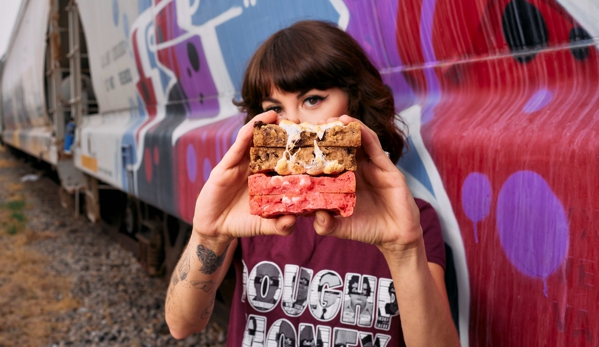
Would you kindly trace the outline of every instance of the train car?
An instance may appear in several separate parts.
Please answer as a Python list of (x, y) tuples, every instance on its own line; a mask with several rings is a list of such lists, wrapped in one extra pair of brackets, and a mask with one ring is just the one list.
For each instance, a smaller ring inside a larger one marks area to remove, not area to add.
[(118, 227), (122, 235), (139, 243), (137, 254), (149, 273), (171, 272), (189, 235), (196, 198), (209, 174), (232, 143), (245, 117), (230, 102), (238, 97), (244, 68), (257, 46), (273, 32), (307, 17), (333, 22), (351, 34), (362, 45), (393, 92), (397, 110), (409, 128), (409, 149), (397, 165), (406, 177), (413, 195), (431, 203), (440, 215), (448, 254), (447, 283), (453, 314), (463, 346), (593, 346), (599, 344), (598, 238), (599, 234), (599, 98), (598, 5), (589, 0), (317, 0), (290, 1), (266, 0), (25, 0), (1, 72), (2, 142), (56, 166), (65, 204), (82, 194), (87, 217)]

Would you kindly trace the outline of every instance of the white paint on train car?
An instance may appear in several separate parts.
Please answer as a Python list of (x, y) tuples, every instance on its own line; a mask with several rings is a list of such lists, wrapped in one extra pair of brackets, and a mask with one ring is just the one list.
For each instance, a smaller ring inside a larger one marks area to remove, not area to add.
[[(137, 30), (139, 34), (135, 37), (139, 53), (139, 58), (144, 75), (149, 76), (151, 81), (156, 100), (156, 114), (149, 122), (145, 123), (137, 130), (138, 142), (136, 146), (136, 154), (137, 158), (142, 158), (146, 133), (155, 126), (159, 124), (166, 116), (166, 107), (167, 97), (166, 93), (170, 90), (177, 81), (176, 77), (171, 70), (164, 67), (157, 58), (155, 62), (159, 68), (152, 68), (149, 54), (142, 54), (142, 52), (149, 52), (153, 55), (156, 51), (152, 49), (153, 45), (156, 39), (154, 35), (154, 15), (164, 8), (169, 2), (165, 1), (154, 7), (148, 9), (141, 14), (135, 20), (132, 27), (131, 34)], [(160, 74), (161, 71), (169, 77), (169, 81), (167, 86), (163, 89)], [(134, 172), (137, 172), (143, 160), (137, 160), (132, 167)]]
[(44, 87), (45, 78), (44, 71), (44, 64), (46, 44), (46, 34), (48, 23), (50, 7), (50, 1), (36, 1), (32, 0), (24, 2), (6, 54), (2, 77), (2, 110), (4, 126), (2, 136), (6, 142), (32, 155), (52, 164), (56, 164), (58, 155), (52, 132), (52, 124), (47, 115)]
[[(570, 15), (576, 19), (593, 38), (599, 37), (599, 21), (597, 21), (597, 15), (599, 12), (599, 2), (596, 0), (558, 0), (558, 3), (564, 7)], [(595, 47), (599, 49), (599, 43)]]
[[(137, 100), (137, 90), (134, 82), (139, 79), (134, 57), (131, 53), (131, 46), (130, 36), (123, 27), (124, 18), (135, 19), (137, 15), (137, 2), (119, 2), (119, 10), (120, 18), (119, 25), (113, 25), (113, 11), (111, 1), (78, 1), (79, 13), (86, 38), (92, 81), (100, 112), (104, 113), (120, 111), (127, 112), (130, 108), (130, 100)], [(127, 74), (131, 77), (120, 82), (119, 75)], [(126, 47), (126, 53), (122, 51)]]
[[(79, 12), (88, 44), (89, 59), (94, 89), (100, 114), (83, 117), (78, 136), (79, 145), (74, 148), (75, 167), (118, 188), (123, 189), (121, 147), (122, 139), (133, 119), (137, 117), (137, 89), (134, 83), (139, 80), (138, 72), (131, 46), (132, 42), (130, 38), (134, 27), (129, 28), (129, 21), (134, 21), (137, 16), (137, 2), (119, 2), (119, 10), (116, 25), (113, 19), (114, 14), (112, 2), (101, 1), (78, 1)], [(152, 22), (152, 11), (146, 11), (147, 21)], [(145, 40), (144, 34), (141, 39)]]
[(43, 126), (41, 127), (35, 127), (20, 129), (11, 129), (3, 131), (3, 139), (6, 143), (48, 163), (56, 165), (58, 161), (58, 150), (53, 135), (52, 137), (53, 132), (51, 126)]
[(113, 186), (124, 190), (122, 179), (122, 170), (124, 169), (121, 164), (122, 160), (121, 156), (122, 132), (117, 130), (126, 129), (131, 119), (122, 112), (114, 112), (106, 114), (84, 117), (79, 138), (80, 146), (75, 149), (75, 166), (87, 173), (100, 179)]
[(345, 31), (346, 30), (349, 23), (350, 17), (349, 9), (347, 7), (344, 1), (342, 0), (330, 0), (330, 2), (333, 6), (340, 16), (338, 22), (338, 26)]

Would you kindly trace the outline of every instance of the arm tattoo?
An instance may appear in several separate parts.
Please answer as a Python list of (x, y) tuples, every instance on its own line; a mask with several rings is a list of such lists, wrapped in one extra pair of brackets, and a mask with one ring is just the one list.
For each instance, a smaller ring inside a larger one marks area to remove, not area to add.
[(173, 311), (173, 306), (172, 308), (171, 302), (174, 290), (174, 286), (179, 282), (176, 271), (173, 271), (173, 273), (171, 279), (171, 284), (168, 289), (165, 304), (166, 312), (169, 313)]
[(172, 274), (171, 279), (171, 288), (173, 288), (179, 281), (179, 279), (176, 271), (175, 270)]
[(186, 279), (190, 269), (190, 258), (189, 253), (185, 252), (182, 257), (177, 268), (177, 272), (180, 280), (182, 281)]
[(200, 271), (205, 274), (213, 274), (223, 263), (227, 253), (229, 245), (225, 250), (219, 257), (210, 249), (202, 245), (198, 245), (196, 253), (199, 259), (203, 265)]
[(172, 296), (174, 291), (174, 287), (180, 282), (186, 279), (190, 269), (190, 257), (186, 249), (183, 254), (177, 266), (174, 270), (171, 276), (171, 284), (168, 289), (167, 294), (165, 305), (168, 312), (172, 312), (173, 309), (171, 303)]
[(214, 291), (215, 284), (212, 280), (206, 281), (197, 281), (194, 280), (190, 281), (191, 285), (195, 288), (203, 291), (207, 293), (213, 293)]
[(207, 307), (206, 308), (201, 314), (201, 319), (209, 319), (212, 313), (214, 304), (215, 302), (215, 295), (212, 295), (211, 300)]

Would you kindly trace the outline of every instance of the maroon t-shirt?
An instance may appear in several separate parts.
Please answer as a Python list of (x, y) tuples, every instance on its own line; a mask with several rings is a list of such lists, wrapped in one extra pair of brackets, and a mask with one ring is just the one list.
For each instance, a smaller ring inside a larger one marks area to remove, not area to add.
[[(312, 225), (313, 220), (309, 218), (298, 218), (294, 232), (288, 237), (267, 236), (239, 239), (241, 259), (235, 259), (237, 283), (231, 310), (227, 346), (320, 346), (324, 347), (343, 346), (404, 346), (393, 282), (386, 261), (380, 251), (374, 246), (360, 242), (316, 235)], [(430, 204), (416, 198), (420, 213), (426, 250), (427, 260), (438, 264), (445, 268), (445, 248), (438, 216)]]

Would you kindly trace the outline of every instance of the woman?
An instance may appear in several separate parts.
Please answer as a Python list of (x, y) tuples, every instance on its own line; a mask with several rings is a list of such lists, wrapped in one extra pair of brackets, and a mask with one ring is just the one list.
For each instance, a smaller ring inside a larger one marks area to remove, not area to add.
[[(249, 115), (234, 144), (212, 172), (197, 200), (192, 236), (175, 272), (167, 295), (166, 317), (172, 336), (181, 338), (203, 329), (211, 314), (216, 291), (232, 262), (237, 269), (237, 286), (233, 300), (228, 339), (228, 346), (237, 346), (255, 341), (282, 343), (299, 340), (297, 332), (309, 330), (320, 345), (358, 345), (359, 341), (370, 340), (381, 346), (458, 346), (459, 340), (449, 310), (444, 281), (445, 253), (438, 217), (430, 205), (412, 197), (401, 173), (394, 164), (403, 152), (405, 136), (397, 127), (392, 95), (382, 82), (380, 75), (356, 41), (349, 35), (331, 24), (314, 21), (302, 21), (272, 35), (255, 53), (245, 73), (241, 100), (235, 104)], [(346, 124), (352, 121), (362, 121), (362, 152), (358, 158), (356, 205), (353, 216), (347, 218), (335, 217), (325, 211), (317, 211), (312, 218), (287, 215), (270, 220), (249, 214), (247, 182), (253, 122), (277, 123), (280, 119), (317, 124), (338, 120)], [(295, 299), (297, 288), (292, 279), (303, 271), (310, 274), (308, 301), (302, 309), (285, 310)], [(397, 302), (399, 315), (373, 314), (386, 305)], [(343, 305), (355, 291), (365, 296), (358, 305)], [(396, 290), (393, 298), (388, 294), (391, 284)], [(296, 335), (290, 340), (290, 326)]]

